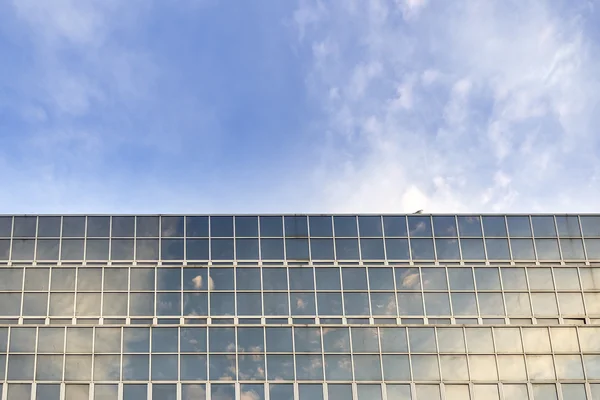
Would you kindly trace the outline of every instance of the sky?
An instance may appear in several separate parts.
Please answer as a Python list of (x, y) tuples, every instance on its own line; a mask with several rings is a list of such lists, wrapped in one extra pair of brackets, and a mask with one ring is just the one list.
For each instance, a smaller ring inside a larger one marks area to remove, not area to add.
[(422, 209), (430, 213), (511, 212), (598, 212), (600, 193), (600, 0), (288, 0), (229, 1), (215, 0), (0, 0), (0, 212), (5, 213), (404, 213)]

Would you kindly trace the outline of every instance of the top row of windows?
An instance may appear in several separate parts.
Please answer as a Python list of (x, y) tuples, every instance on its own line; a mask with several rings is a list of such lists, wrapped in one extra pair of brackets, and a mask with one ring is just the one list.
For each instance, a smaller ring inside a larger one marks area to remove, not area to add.
[(354, 216), (340, 215), (334, 216), (299, 216), (102, 216), (0, 216), (0, 237), (111, 237), (303, 237), (409, 237), (483, 237), (551, 237), (600, 237), (600, 216), (589, 215), (583, 216), (567, 215), (559, 216), (545, 215), (523, 216), (512, 215), (508, 216), (430, 216), (420, 215), (398, 216)]

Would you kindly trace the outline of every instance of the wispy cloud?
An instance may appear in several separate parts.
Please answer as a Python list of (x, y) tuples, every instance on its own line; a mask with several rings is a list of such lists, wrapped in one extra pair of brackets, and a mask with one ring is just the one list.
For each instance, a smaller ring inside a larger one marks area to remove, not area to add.
[(297, 21), (301, 42), (313, 49), (313, 65), (308, 86), (327, 114), (321, 128), (328, 133), (322, 164), (315, 170), (315, 186), (321, 195), (315, 202), (326, 209), (340, 211), (412, 211), (423, 208), (429, 211), (589, 211), (597, 209), (595, 200), (599, 194), (600, 138), (595, 127), (599, 124), (600, 84), (596, 71), (600, 68), (600, 57), (590, 29), (591, 21), (598, 21), (597, 10), (581, 0), (565, 8), (559, 2), (540, 0), (479, 2), (464, 0), (452, 2), (415, 0), (371, 0), (362, 2), (345, 1), (325, 6), (319, 2), (301, 2), (295, 15), (311, 15), (310, 22)]

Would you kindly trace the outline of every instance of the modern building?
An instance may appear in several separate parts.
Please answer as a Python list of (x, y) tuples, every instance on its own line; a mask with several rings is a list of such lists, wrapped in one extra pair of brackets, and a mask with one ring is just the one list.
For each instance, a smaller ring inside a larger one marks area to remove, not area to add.
[(600, 400), (600, 215), (445, 215), (125, 216), (26, 216), (0, 216), (0, 400), (167, 399), (250, 400)]

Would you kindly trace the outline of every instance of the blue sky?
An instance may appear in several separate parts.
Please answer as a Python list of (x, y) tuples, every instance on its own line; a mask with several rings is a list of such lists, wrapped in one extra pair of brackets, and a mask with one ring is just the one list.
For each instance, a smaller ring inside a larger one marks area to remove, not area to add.
[(1, 0), (0, 7), (0, 169), (2, 177), (0, 208), (5, 213), (129, 213), (410, 212), (420, 208), (430, 212), (598, 212), (600, 179), (600, 2), (596, 0), (488, 0), (379, 0), (226, 2), (218, 0)]

